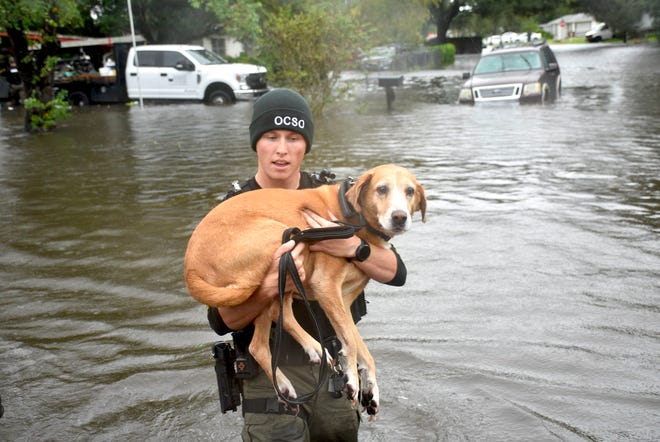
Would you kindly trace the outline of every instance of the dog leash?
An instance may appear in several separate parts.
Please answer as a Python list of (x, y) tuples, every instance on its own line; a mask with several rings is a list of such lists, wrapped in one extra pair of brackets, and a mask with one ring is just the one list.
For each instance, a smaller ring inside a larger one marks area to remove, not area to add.
[[(280, 310), (274, 340), (274, 348), (271, 363), (272, 372), (275, 380), (280, 357), (283, 332), (283, 311), (286, 280), (287, 272), (291, 277), (293, 282), (300, 295), (316, 329), (319, 342), (323, 343), (324, 341), (319, 324), (307, 297), (291, 252), (286, 252), (281, 256), (278, 271), (278, 289), (280, 304)], [(307, 242), (331, 239), (343, 239), (352, 237), (356, 230), (356, 226), (346, 225), (340, 225), (329, 227), (313, 228), (304, 230), (294, 227), (285, 230), (282, 237), (282, 244), (292, 239), (296, 242)], [(278, 397), (287, 404), (295, 407), (303, 404), (316, 395), (326, 380), (328, 373), (326, 348), (322, 344), (322, 357), (318, 383), (312, 391), (296, 398), (289, 398), (280, 391), (276, 381), (274, 385)]]

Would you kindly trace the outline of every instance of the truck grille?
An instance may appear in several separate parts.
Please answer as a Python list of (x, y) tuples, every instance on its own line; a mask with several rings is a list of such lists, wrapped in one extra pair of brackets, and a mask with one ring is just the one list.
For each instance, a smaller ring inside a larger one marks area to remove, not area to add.
[(522, 91), (522, 84), (505, 84), (507, 85), (502, 85), (482, 87), (474, 89), (474, 95), (475, 101), (484, 101), (507, 100), (516, 100), (520, 98)]
[(254, 73), (248, 75), (246, 81), (247, 85), (252, 89), (263, 89), (267, 88), (267, 83), (265, 73)]

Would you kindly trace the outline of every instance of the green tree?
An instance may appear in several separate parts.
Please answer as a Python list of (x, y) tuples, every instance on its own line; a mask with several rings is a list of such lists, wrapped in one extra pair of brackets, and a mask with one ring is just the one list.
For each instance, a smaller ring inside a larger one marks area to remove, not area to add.
[[(558, 11), (575, 10), (576, 0), (511, 0), (504, 2), (500, 0), (419, 0), (424, 2), (429, 9), (432, 21), (436, 26), (439, 43), (446, 41), (446, 34), (455, 19), (459, 19), (465, 24), (470, 24), (478, 31), (482, 33), (498, 33), (505, 29), (533, 30), (533, 23), (546, 21), (556, 15)], [(473, 19), (478, 16), (478, 20)]]
[[(187, 43), (217, 32), (219, 27), (217, 17), (212, 13), (202, 8), (193, 7), (187, 0), (131, 0), (135, 30), (145, 38), (148, 43), (155, 44)], [(95, 10), (97, 14), (96, 24), (107, 35), (116, 35), (126, 33), (130, 30), (126, 0), (95, 0), (96, 6)]]
[(302, 0), (189, 0), (192, 5), (214, 13), (226, 34), (237, 38), (244, 44), (257, 49), (259, 61), (269, 68), (269, 83), (274, 86), (289, 87), (297, 90), (307, 98), (314, 113), (319, 115), (327, 104), (343, 92), (335, 89), (339, 77), (363, 42), (363, 32), (357, 24), (357, 10), (347, 2)]
[(647, 6), (647, 10), (649, 15), (653, 20), (652, 25), (652, 29), (655, 31), (656, 37), (660, 36), (660, 1), (654, 0), (646, 0)]
[(426, 2), (431, 15), (431, 19), (436, 27), (437, 41), (440, 45), (446, 43), (446, 35), (452, 22), (458, 15), (467, 5), (467, 1), (451, 0), (427, 0)]
[(386, 45), (396, 43), (412, 46), (422, 43), (423, 29), (428, 21), (429, 15), (428, 8), (418, 0), (357, 0), (352, 3), (358, 6), (360, 24), (364, 26), (370, 46)]
[[(147, 42), (154, 44), (181, 43), (187, 43), (208, 35), (219, 32), (220, 28), (217, 17), (213, 13), (202, 8), (195, 7), (187, 0), (131, 0), (131, 4), (136, 32), (144, 36)], [(80, 20), (74, 24), (62, 27), (61, 31), (65, 33), (82, 35), (91, 37), (112, 36), (129, 34), (130, 28), (127, 0), (77, 0)]]
[(269, 69), (269, 77), (272, 84), (294, 88), (306, 97), (314, 113), (319, 115), (327, 104), (337, 98), (342, 92), (335, 89), (341, 73), (348, 65), (355, 53), (356, 48), (362, 46), (363, 31), (357, 23), (355, 10), (343, 5), (334, 5), (328, 2), (316, 2), (310, 1), (305, 4), (303, 9), (295, 12), (290, 8), (283, 8), (269, 15), (265, 20), (260, 41), (261, 54)]
[[(0, 26), (6, 30), (12, 47), (12, 51), (17, 63), (27, 98), (25, 102), (25, 128), (29, 131), (43, 131), (55, 127), (57, 120), (69, 117), (62, 94), (55, 96), (53, 86), (53, 71), (59, 48), (57, 34), (60, 29), (80, 23), (79, 4), (76, 0), (0, 0)], [(38, 33), (38, 41), (32, 41), (31, 33)], [(32, 45), (38, 45), (40, 50), (34, 51), (30, 50)]]
[(218, 30), (241, 41), (248, 48), (252, 48), (261, 34), (260, 21), (260, 16), (263, 10), (260, 2), (251, 0), (189, 0), (190, 4), (195, 7), (212, 14), (219, 25)]

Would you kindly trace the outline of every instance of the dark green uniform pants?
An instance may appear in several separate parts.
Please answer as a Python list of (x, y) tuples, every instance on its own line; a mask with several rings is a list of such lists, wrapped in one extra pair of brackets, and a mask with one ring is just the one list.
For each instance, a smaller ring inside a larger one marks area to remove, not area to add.
[[(243, 441), (317, 442), (322, 441), (357, 441), (358, 430), (360, 418), (358, 411), (352, 409), (350, 401), (343, 395), (339, 398), (333, 397), (327, 390), (327, 384), (324, 384), (317, 395), (304, 405), (306, 419), (288, 414), (260, 413), (245, 413), (245, 423), (242, 435)], [(314, 365), (297, 365), (293, 366), (283, 366), (282, 370), (292, 383), (298, 395), (302, 395), (312, 391), (318, 381), (319, 367)], [(261, 369), (255, 378), (243, 381), (243, 387), (244, 399), (275, 398), (274, 386)]]

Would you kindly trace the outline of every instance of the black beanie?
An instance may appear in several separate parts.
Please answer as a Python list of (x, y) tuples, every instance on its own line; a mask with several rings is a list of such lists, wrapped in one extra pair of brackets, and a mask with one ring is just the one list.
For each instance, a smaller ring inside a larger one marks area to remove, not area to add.
[(256, 143), (265, 132), (272, 130), (290, 130), (301, 134), (306, 140), (306, 153), (310, 151), (313, 139), (314, 127), (311, 109), (303, 97), (298, 93), (290, 89), (282, 88), (271, 90), (259, 98), (254, 105), (252, 119), (249, 129), (251, 146), (256, 151)]

